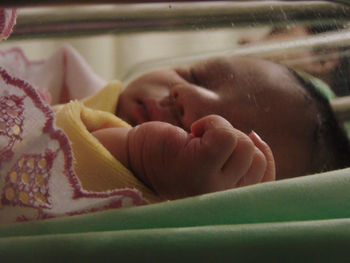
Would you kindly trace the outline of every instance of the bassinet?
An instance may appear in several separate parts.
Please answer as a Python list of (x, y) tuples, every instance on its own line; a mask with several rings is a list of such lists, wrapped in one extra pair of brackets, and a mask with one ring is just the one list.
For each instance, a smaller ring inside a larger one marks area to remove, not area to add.
[[(161, 262), (254, 262), (262, 261), (277, 262), (348, 262), (350, 258), (348, 250), (350, 242), (350, 168), (331, 172), (251, 186), (174, 201), (144, 206), (111, 210), (95, 213), (23, 223), (0, 225), (0, 258), (2, 262), (94, 262), (98, 261)], [(165, 30), (177, 28), (195, 28), (199, 25), (216, 28), (238, 23), (244, 24), (247, 20), (255, 18), (255, 23), (271, 22), (258, 16), (259, 12), (268, 12), (269, 3), (237, 9), (233, 6), (215, 2), (207, 3), (209, 7), (197, 12), (196, 3), (189, 5), (177, 13), (176, 4), (170, 2), (165, 4), (169, 9), (173, 8), (175, 13), (154, 13), (157, 8), (164, 11), (164, 5), (150, 5), (153, 9), (148, 14), (146, 9), (142, 12), (132, 12), (118, 20), (118, 13), (113, 17), (110, 24), (102, 23), (92, 32), (83, 30), (82, 24), (87, 23), (83, 14), (77, 14), (75, 27), (66, 28), (66, 34), (107, 33), (112, 26), (114, 33), (122, 33), (126, 30), (149, 30), (144, 26), (149, 22), (156, 30)], [(308, 16), (315, 10), (320, 21), (332, 21), (337, 19), (348, 22), (350, 18), (350, 12), (346, 6), (323, 3), (317, 6), (318, 2), (312, 4), (297, 1), (290, 9), (271, 8), (272, 12), (271, 21), (282, 23), (285, 18), (293, 19), (304, 22), (310, 22)], [(73, 17), (58, 16), (55, 26), (46, 21), (27, 20), (23, 25), (18, 18), (17, 28), (13, 33), (13, 38), (26, 36), (41, 37), (48, 32), (59, 34), (52, 31), (58, 24), (72, 23)], [(125, 79), (129, 78), (133, 72), (145, 70), (142, 63), (125, 72)], [(25, 5), (30, 2), (16, 1), (2, 1), (1, 6)], [(262, 51), (248, 48), (236, 52), (255, 54)], [(346, 108), (340, 107), (338, 111), (347, 112), (347, 103), (339, 103)], [(46, 5), (46, 1), (31, 1), (30, 4)], [(279, 47), (273, 46), (264, 46), (266, 52)], [(67, 4), (69, 1), (53, 1), (53, 3)], [(245, 15), (239, 16), (241, 10), (249, 10)], [(34, 30), (30, 33), (25, 30), (28, 26)], [(155, 67), (164, 62), (153, 62)], [(190, 59), (203, 58), (202, 54)], [(182, 58), (173, 59), (177, 64)], [(119, 4), (124, 1), (108, 1)], [(248, 13), (256, 15), (248, 18)], [(99, 1), (83, 1), (89, 3)]]

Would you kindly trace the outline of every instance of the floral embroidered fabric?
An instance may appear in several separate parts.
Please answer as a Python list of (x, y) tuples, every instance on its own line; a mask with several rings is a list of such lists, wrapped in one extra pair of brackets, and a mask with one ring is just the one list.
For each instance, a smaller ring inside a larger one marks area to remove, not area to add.
[[(107, 192), (94, 193), (77, 197), (76, 193), (82, 190), (73, 169), (73, 157), (70, 143), (66, 135), (54, 125), (54, 114), (51, 107), (48, 103), (51, 95), (46, 90), (38, 89), (30, 83), (32, 75), (36, 73), (43, 61), (30, 62), (24, 55), (21, 49), (14, 48), (6, 52), (0, 52), (0, 223), (8, 223), (21, 221), (42, 219), (67, 215), (72, 215), (101, 210), (147, 204), (139, 193), (131, 189), (118, 189)], [(15, 10), (0, 10), (0, 36), (3, 40), (8, 37), (15, 23), (16, 15)]]

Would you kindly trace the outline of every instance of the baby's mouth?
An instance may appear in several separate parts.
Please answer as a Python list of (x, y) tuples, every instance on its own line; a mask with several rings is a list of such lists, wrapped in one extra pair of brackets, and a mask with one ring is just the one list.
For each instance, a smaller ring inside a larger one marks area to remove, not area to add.
[(161, 115), (161, 109), (157, 106), (157, 102), (153, 99), (145, 98), (137, 101), (132, 113), (132, 120), (133, 118), (135, 124), (139, 124), (150, 121), (160, 121), (162, 120)]
[(157, 106), (157, 102), (153, 99), (149, 99), (147, 98), (143, 100), (143, 106), (145, 113), (148, 118), (148, 121), (162, 121), (161, 111), (159, 107)]
[(147, 110), (143, 102), (138, 102), (136, 106), (133, 111), (133, 117), (135, 124), (140, 124), (151, 120)]
[(140, 100), (135, 108), (133, 116), (137, 123), (138, 124), (140, 124), (144, 122), (153, 121), (161, 121), (173, 124), (180, 127), (180, 122), (177, 117), (172, 106), (170, 104), (168, 105), (159, 104), (156, 100), (148, 98), (146, 98), (141, 101)]

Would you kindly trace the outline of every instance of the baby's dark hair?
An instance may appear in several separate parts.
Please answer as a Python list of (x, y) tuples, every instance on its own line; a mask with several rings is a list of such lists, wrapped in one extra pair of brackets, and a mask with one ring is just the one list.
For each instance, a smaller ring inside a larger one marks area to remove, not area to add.
[(316, 128), (314, 132), (314, 144), (313, 167), (312, 171), (316, 173), (343, 168), (350, 167), (350, 143), (343, 125), (339, 123), (333, 111), (327, 98), (319, 92), (316, 89), (313, 85), (305, 80), (292, 70), (291, 71), (300, 84), (303, 86), (307, 93), (315, 104), (316, 108), (319, 113), (316, 122)]

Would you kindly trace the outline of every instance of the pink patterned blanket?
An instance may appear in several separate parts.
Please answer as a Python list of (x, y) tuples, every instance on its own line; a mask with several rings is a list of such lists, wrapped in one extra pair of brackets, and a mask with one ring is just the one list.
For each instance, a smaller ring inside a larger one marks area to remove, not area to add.
[(6, 39), (11, 33), (14, 26), (16, 22), (16, 9), (0, 9), (0, 40)]
[[(131, 189), (123, 189), (100, 193), (83, 193), (73, 169), (73, 158), (69, 140), (63, 131), (54, 126), (54, 114), (50, 105), (50, 101), (57, 103), (75, 97), (90, 95), (98, 86), (104, 84), (97, 79), (95, 85), (89, 88), (89, 85), (82, 85), (78, 91), (67, 88), (67, 80), (77, 75), (77, 67), (73, 67), (72, 75), (62, 74), (57, 74), (57, 64), (50, 65), (50, 59), (41, 61), (29, 61), (20, 48), (13, 48), (7, 51), (0, 51), (0, 211), (0, 223), (8, 223), (49, 218), (68, 215), (72, 215), (115, 208), (147, 204), (139, 193)], [(5, 39), (9, 36), (16, 21), (16, 10), (0, 10), (0, 38)], [(63, 53), (62, 50), (55, 55), (61, 58), (61, 71), (65, 72), (70, 55), (77, 55), (65, 46)], [(94, 82), (93, 78), (89, 83)], [(74, 79), (69, 80), (74, 83)], [(81, 87), (85, 87), (85, 92)]]

